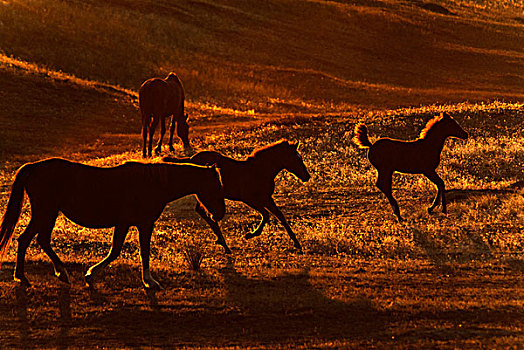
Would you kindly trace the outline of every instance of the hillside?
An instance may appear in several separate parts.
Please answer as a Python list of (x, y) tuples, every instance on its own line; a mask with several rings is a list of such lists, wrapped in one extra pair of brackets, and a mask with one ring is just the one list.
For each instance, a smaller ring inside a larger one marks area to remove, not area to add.
[(524, 97), (524, 53), (521, 46), (524, 41), (523, 4), (518, 0), (500, 2), (436, 0), (432, 3), (419, 0), (349, 1), (244, 1), (236, 0), (167, 2), (159, 0), (63, 1), (5, 1), (0, 12), (1, 53), (80, 77), (122, 86), (136, 91), (144, 79), (174, 71), (181, 76), (191, 101), (260, 112), (299, 111), (345, 111), (355, 107), (394, 108), (400, 106), (498, 99), (515, 100)]

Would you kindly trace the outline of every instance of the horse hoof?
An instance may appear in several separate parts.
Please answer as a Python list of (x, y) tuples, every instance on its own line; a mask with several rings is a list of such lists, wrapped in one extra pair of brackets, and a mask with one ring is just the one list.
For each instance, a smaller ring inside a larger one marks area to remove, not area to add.
[(66, 271), (62, 271), (60, 272), (56, 272), (55, 274), (58, 279), (63, 282), (67, 284), (70, 284), (68, 273)]
[(14, 281), (18, 283), (21, 286), (19, 287), (27, 288), (31, 287), (31, 284), (28, 279), (24, 276), (18, 277), (19, 276), (14, 276)]
[(243, 237), (246, 239), (250, 239), (258, 236), (262, 233), (260, 232), (259, 232), (255, 230), (255, 231), (248, 233)]
[(159, 291), (164, 289), (157, 281), (153, 280), (145, 282), (144, 280), (143, 284), (146, 291)]
[(175, 150), (173, 146), (171, 145), (169, 146), (169, 150), (171, 153), (175, 153)]
[(93, 287), (94, 285), (94, 279), (92, 275), (90, 274), (92, 273), (87, 273), (84, 277), (86, 283), (88, 287)]

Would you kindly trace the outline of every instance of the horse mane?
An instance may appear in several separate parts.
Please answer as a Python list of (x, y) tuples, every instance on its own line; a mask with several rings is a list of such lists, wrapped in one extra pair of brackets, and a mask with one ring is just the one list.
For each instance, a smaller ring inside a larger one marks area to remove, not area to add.
[(289, 144), (288, 140), (284, 139), (281, 139), (281, 140), (259, 148), (257, 148), (254, 150), (252, 152), (248, 157), (249, 158), (253, 158), (262, 154), (269, 150), (281, 145), (286, 144), (290, 145)]
[(431, 119), (427, 122), (424, 128), (420, 133), (419, 139), (424, 139), (435, 125), (443, 119), (443, 115), (441, 114), (442, 115), (438, 115)]

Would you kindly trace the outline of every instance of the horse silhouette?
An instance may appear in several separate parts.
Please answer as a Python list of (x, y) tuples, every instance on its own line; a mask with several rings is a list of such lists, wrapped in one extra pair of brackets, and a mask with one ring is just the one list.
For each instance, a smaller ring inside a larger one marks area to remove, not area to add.
[[(254, 150), (246, 160), (236, 160), (214, 151), (205, 151), (199, 152), (189, 158), (163, 157), (164, 162), (189, 163), (201, 165), (216, 164), (221, 170), (222, 179), (224, 186), (224, 196), (228, 199), (243, 202), (262, 214), (262, 219), (257, 228), (252, 232), (245, 235), (246, 240), (260, 235), (269, 218), (269, 213), (275, 215), (282, 224), (293, 241), (296, 248), (301, 249), (301, 246), (285, 217), (272, 198), (275, 187), (275, 178), (279, 172), (285, 169), (304, 181), (309, 181), (310, 175), (298, 151), (298, 143), (291, 143), (286, 140), (282, 140)], [(200, 214), (213, 230), (217, 237), (217, 243), (223, 246), (227, 254), (231, 252), (220, 230), (217, 220), (209, 216), (198, 202), (195, 211)]]
[(1, 262), (20, 216), (25, 192), (29, 198), (32, 212), (30, 221), (24, 232), (19, 236), (17, 256), (14, 278), (23, 285), (30, 285), (24, 273), (24, 263), (26, 251), (32, 239), (37, 235), (37, 241), (54, 265), (55, 273), (60, 280), (69, 283), (69, 277), (64, 265), (50, 245), (51, 235), (59, 211), (72, 221), (82, 226), (92, 228), (103, 228), (114, 227), (112, 247), (106, 258), (89, 269), (85, 276), (87, 283), (92, 284), (96, 275), (119, 256), (128, 231), (131, 226), (136, 226), (139, 232), (140, 252), (142, 260), (142, 277), (145, 288), (160, 289), (159, 283), (152, 278), (149, 267), (150, 241), (155, 223), (168, 203), (190, 194), (196, 194), (198, 202), (209, 217), (219, 221), (224, 215), (225, 209), (222, 184), (219, 171), (214, 167), (205, 167), (187, 164), (182, 165), (170, 164), (150, 164), (135, 162), (130, 162), (111, 168), (94, 167), (57, 158), (51, 158), (37, 162), (26, 164), (19, 169), (14, 181), (6, 210), (0, 228), (0, 262)]
[[(155, 130), (159, 122), (161, 123), (160, 137), (157, 145), (155, 149), (155, 153), (160, 153), (163, 139), (166, 130), (165, 119), (172, 115), (170, 131), (169, 147), (170, 151), (174, 152), (173, 143), (173, 135), (176, 124), (177, 134), (182, 141), (185, 149), (190, 148), (189, 136), (188, 115), (184, 113), (184, 106), (185, 94), (184, 89), (180, 80), (176, 74), (171, 72), (165, 79), (157, 78), (153, 78), (144, 82), (140, 88), (139, 93), (139, 105), (142, 118), (143, 157), (151, 157), (152, 153), (152, 143)], [(149, 134), (149, 144), (147, 144), (147, 138)]]
[(372, 144), (368, 137), (367, 127), (361, 123), (356, 125), (354, 133), (354, 142), (361, 148), (368, 148), (368, 158), (370, 162), (378, 171), (376, 186), (385, 194), (399, 222), (402, 221), (398, 204), (392, 194), (392, 176), (395, 171), (405, 173), (424, 175), (437, 186), (437, 193), (432, 204), (427, 210), (430, 214), (438, 204), (441, 197), (443, 213), (447, 213), (445, 195), (445, 187), (443, 181), (435, 171), (440, 162), (440, 155), (446, 139), (452, 137), (467, 139), (468, 135), (448, 113), (442, 113), (428, 121), (419, 138), (413, 141), (405, 141), (387, 138), (381, 138)]

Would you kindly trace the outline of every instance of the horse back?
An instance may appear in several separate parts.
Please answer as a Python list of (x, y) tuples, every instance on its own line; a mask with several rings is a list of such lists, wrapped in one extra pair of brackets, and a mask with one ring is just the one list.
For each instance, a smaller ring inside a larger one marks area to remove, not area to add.
[(406, 173), (423, 173), (429, 170), (434, 170), (438, 165), (440, 161), (440, 153), (429, 152), (423, 140), (406, 141), (387, 138), (381, 138), (374, 143), (369, 149), (368, 154), (368, 158), (372, 165), (380, 171), (396, 171)]
[(152, 116), (165, 117), (172, 115), (176, 115), (183, 114), (184, 92), (183, 88), (177, 77), (176, 81), (157, 78), (153, 78), (144, 82), (140, 88), (139, 93), (139, 105), (143, 118)]
[(166, 202), (162, 199), (164, 191), (161, 179), (157, 174), (152, 173), (151, 168), (144, 164), (127, 164), (110, 168), (103, 168), (86, 165), (59, 158), (51, 158), (32, 164), (31, 175), (26, 184), (26, 191), (31, 201), (31, 207), (36, 206), (49, 211), (61, 211), (71, 220), (83, 226), (90, 227), (110, 227), (119, 222), (138, 220), (143, 217), (159, 216)]

